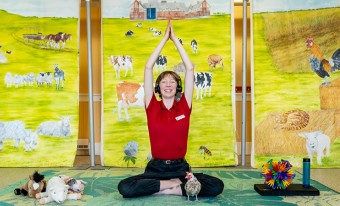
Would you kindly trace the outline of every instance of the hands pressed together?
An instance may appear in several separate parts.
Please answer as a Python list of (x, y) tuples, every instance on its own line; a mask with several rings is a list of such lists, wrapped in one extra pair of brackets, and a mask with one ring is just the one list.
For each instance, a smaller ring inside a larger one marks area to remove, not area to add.
[(171, 22), (171, 20), (168, 20), (168, 24), (164, 35), (164, 38), (168, 39), (166, 40), (171, 39), (173, 42), (176, 38), (177, 39), (174, 32)]

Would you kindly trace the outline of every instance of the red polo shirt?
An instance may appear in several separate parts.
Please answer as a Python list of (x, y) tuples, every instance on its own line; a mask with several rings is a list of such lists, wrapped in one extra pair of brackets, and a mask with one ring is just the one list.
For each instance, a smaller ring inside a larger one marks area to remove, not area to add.
[(148, 125), (150, 140), (152, 156), (155, 158), (167, 160), (171, 160), (185, 157), (187, 149), (187, 143), (191, 110), (188, 106), (187, 102), (183, 94), (179, 101), (174, 101), (173, 107), (168, 110), (164, 105), (163, 101), (157, 101), (157, 100), (154, 94), (147, 109), (146, 110)]

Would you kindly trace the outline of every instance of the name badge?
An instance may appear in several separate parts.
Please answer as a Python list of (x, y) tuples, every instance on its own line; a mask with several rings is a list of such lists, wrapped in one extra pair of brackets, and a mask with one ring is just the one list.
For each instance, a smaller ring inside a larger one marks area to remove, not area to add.
[(178, 121), (186, 117), (185, 116), (184, 114), (181, 115), (176, 117), (175, 119)]

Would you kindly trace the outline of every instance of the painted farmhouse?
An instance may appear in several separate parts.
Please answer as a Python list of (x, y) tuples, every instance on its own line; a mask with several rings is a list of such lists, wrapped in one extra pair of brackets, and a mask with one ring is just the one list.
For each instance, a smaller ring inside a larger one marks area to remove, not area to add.
[(132, 20), (141, 20), (170, 19), (168, 18), (175, 19), (197, 18), (206, 17), (210, 17), (210, 10), (208, 4), (206, 0), (201, 1), (197, 1), (197, 3), (192, 5), (186, 6), (184, 2), (168, 2), (165, 0), (150, 0), (146, 3), (142, 3), (141, 1), (134, 0), (132, 8), (131, 7), (130, 18)]

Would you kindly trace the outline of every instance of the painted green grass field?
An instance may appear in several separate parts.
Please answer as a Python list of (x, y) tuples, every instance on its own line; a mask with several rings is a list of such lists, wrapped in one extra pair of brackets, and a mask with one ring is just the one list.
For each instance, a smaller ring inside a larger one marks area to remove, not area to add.
[[(59, 138), (47, 136), (39, 136), (36, 150), (31, 152), (25, 152), (23, 148), (24, 144), (22, 140), (18, 148), (13, 148), (14, 140), (4, 140), (3, 149), (0, 153), (0, 167), (14, 167), (18, 166), (33, 167), (68, 166), (72, 166), (76, 152), (78, 133), (78, 92), (79, 88), (78, 61), (78, 19), (72, 18), (48, 18), (26, 17), (10, 14), (0, 9), (0, 18), (4, 20), (0, 27), (1, 31), (0, 38), (1, 52), (9, 62), (0, 64), (0, 121), (5, 122), (15, 120), (20, 120), (24, 122), (27, 129), (35, 131), (40, 123), (46, 121), (51, 120), (60, 121), (59, 116), (72, 116), (71, 124), (71, 137)], [(53, 76), (54, 64), (58, 64), (65, 74), (65, 84), (63, 89), (57, 91), (53, 82), (51, 87), (44, 86), (39, 88), (34, 82), (34, 86), (20, 86), (17, 88), (14, 86), (7, 88), (4, 79), (7, 72), (20, 75), (27, 74), (33, 72), (35, 75), (41, 72), (52, 72)], [(40, 32), (44, 35), (51, 34), (55, 34), (61, 31), (72, 34), (72, 40), (67, 40), (65, 49), (58, 49), (46, 48), (46, 42), (34, 41), (25, 42), (23, 38), (23, 34), (36, 34)]]
[[(195, 72), (210, 72), (207, 61), (209, 54), (218, 54), (222, 56), (224, 63), (224, 70), (219, 66), (211, 72), (213, 77), (212, 92), (210, 98), (208, 95), (201, 100), (194, 100), (189, 134), (188, 152), (186, 157), (192, 166), (204, 166), (235, 165), (234, 143), (235, 139), (232, 112), (231, 91), (232, 83), (231, 58), (230, 15), (212, 16), (210, 18), (179, 20), (174, 20), (173, 24), (176, 36), (182, 39), (183, 45), (195, 66)], [(130, 162), (128, 166), (143, 167), (147, 164), (147, 156), (150, 152), (149, 142), (145, 111), (143, 107), (130, 107), (128, 111), (131, 118), (130, 122), (118, 122), (117, 105), (116, 84), (123, 81), (143, 83), (144, 66), (149, 56), (160, 41), (162, 36), (154, 36), (148, 29), (152, 27), (164, 32), (167, 22), (163, 20), (142, 21), (142, 28), (136, 28), (137, 21), (131, 21), (127, 19), (103, 19), (103, 43), (104, 93), (103, 97), (104, 103), (104, 164), (127, 167), (128, 163), (123, 160), (125, 155), (123, 151), (125, 145), (130, 141), (137, 141), (139, 146), (135, 165)], [(121, 71), (121, 78), (117, 79), (109, 59), (109, 55), (131, 55), (134, 71), (133, 76), (129, 72), (126, 78)], [(172, 67), (181, 62), (180, 57), (172, 42), (168, 41), (161, 54), (167, 56), (167, 70), (171, 70)], [(213, 156), (205, 156), (199, 153), (199, 146), (206, 146), (211, 152)], [(198, 54), (193, 54), (189, 43), (194, 39), (198, 42)], [(131, 30), (135, 33), (133, 37), (125, 37), (125, 31)], [(154, 79), (158, 74), (154, 71)]]
[[(267, 116), (269, 112), (275, 111), (280, 112), (296, 109), (300, 109), (307, 111), (320, 110), (320, 106), (319, 87), (323, 80), (310, 70), (309, 60), (310, 52), (306, 47), (305, 39), (309, 36), (313, 37), (315, 42), (319, 45), (323, 53), (325, 59), (329, 59), (332, 55), (340, 46), (340, 40), (339, 36), (340, 30), (340, 8), (331, 8), (329, 9), (323, 9), (307, 11), (297, 11), (277, 13), (268, 13), (256, 14), (253, 16), (254, 24), (254, 62), (255, 66), (254, 75), (255, 105), (255, 127)], [(293, 162), (293, 165), (300, 167), (302, 163), (302, 158), (308, 154), (282, 155), (274, 155), (255, 155), (255, 167), (260, 167), (271, 158), (279, 159), (283, 158)], [(340, 167), (340, 145), (339, 136), (335, 141), (331, 146), (330, 157), (323, 158), (323, 165), (313, 165), (313, 167)], [(331, 74), (330, 81), (340, 78), (340, 70)], [(340, 98), (333, 100), (340, 103)], [(270, 147), (270, 140), (268, 140), (268, 147)]]

